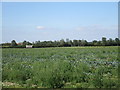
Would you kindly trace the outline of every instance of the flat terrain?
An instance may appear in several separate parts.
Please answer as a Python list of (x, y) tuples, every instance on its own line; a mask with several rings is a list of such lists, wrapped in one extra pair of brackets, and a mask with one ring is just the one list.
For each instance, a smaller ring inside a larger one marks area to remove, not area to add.
[(114, 88), (118, 86), (118, 80), (117, 76), (118, 74), (117, 70), (118, 64), (118, 47), (60, 47), (58, 48), (33, 48), (29, 49), (25, 48), (20, 49), (18, 48), (8, 48), (2, 49), (2, 61), (3, 67), (2, 65), (3, 70), (2, 73), (3, 73), (2, 77), (3, 83), (3, 88), (9, 87), (16, 88)]

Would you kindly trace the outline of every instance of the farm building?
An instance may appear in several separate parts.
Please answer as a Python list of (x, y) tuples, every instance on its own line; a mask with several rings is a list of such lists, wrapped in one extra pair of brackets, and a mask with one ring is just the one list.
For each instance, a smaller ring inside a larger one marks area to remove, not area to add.
[(32, 48), (34, 46), (32, 45), (26, 45), (26, 48)]
[(23, 43), (17, 43), (17, 45), (23, 45)]

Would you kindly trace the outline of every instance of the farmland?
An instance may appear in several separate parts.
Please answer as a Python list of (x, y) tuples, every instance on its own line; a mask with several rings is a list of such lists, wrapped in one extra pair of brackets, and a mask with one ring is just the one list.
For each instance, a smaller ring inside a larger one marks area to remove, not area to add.
[(118, 47), (112, 46), (110, 47), (105, 46), (101, 47), (66, 47), (46, 48), (28, 48), (30, 49), (22, 48), (6, 48), (2, 49), (2, 76), (3, 88), (115, 88), (119, 86), (118, 81)]

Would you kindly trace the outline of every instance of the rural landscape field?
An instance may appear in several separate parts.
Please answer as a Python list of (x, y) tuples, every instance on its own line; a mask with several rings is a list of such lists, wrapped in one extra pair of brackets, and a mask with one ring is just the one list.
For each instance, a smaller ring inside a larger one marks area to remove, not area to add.
[(100, 0), (100, 2), (94, 1), (96, 2), (89, 2), (86, 0), (79, 2), (79, 0), (63, 0), (49, 0), (49, 2), (45, 1), (38, 2), (31, 0), (17, 0), (17, 2), (11, 2), (8, 0), (3, 0), (1, 9), (1, 13), (2, 20), (0, 25), (1, 29), (1, 35), (0, 48), (2, 51), (2, 88), (6, 90), (6, 89), (23, 88), (34, 89), (39, 88), (37, 89), (45, 88), (54, 89), (69, 88), (67, 89), (74, 88), (92, 88), (90, 89), (106, 88), (108, 89), (115, 88), (119, 90), (120, 84), (120, 51), (120, 38), (118, 32), (118, 15), (119, 17), (118, 9), (120, 6), (118, 2), (104, 2)]
[(2, 75), (3, 84), (3, 88), (115, 88), (119, 86), (118, 81), (118, 46), (100, 46), (98, 47), (66, 47), (46, 48), (11, 48), (6, 48), (2, 50), (3, 54), (2, 59), (3, 57), (2, 64), (3, 62), (2, 69), (3, 77)]

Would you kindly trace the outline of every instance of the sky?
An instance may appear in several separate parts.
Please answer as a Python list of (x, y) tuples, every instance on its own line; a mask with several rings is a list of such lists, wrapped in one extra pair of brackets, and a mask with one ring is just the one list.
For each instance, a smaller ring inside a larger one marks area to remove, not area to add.
[(2, 43), (9, 42), (13, 41), (11, 40), (16, 40), (16, 42), (21, 42), (25, 40), (31, 42), (41, 40), (39, 41), (57, 40), (64, 39), (68, 38), (72, 40), (77, 39), (90, 41), (95, 40), (101, 40), (102, 37), (111, 38), (115, 39), (114, 38), (118, 37), (118, 3), (116, 2), (3, 2), (2, 5)]

